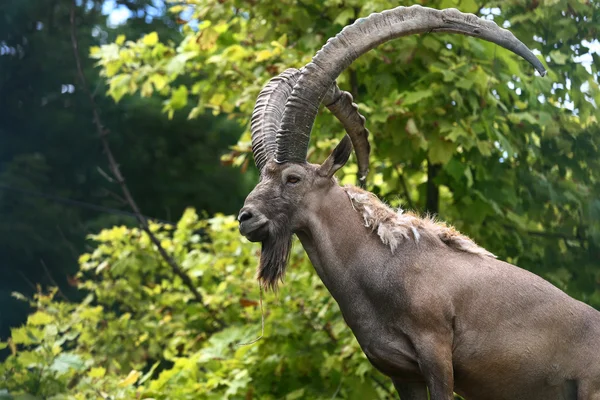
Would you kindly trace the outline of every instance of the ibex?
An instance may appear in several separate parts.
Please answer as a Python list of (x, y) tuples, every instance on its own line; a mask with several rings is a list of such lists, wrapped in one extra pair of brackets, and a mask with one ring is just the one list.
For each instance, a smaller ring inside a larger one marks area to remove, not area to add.
[[(240, 232), (250, 240), (263, 243), (257, 274), (264, 286), (275, 287), (285, 272), (293, 233), (299, 238), (320, 278), (337, 302), (346, 321), (372, 365), (391, 378), (402, 400), (427, 400), (428, 394), (432, 400), (452, 400), (454, 391), (470, 400), (547, 400), (551, 399), (586, 400), (600, 399), (600, 312), (570, 297), (540, 277), (502, 261), (450, 227), (409, 213), (395, 212), (370, 193), (353, 186), (340, 187), (333, 176), (347, 161), (354, 145), (362, 182), (368, 169), (369, 146), (364, 121), (350, 95), (338, 89), (335, 80), (358, 56), (389, 40), (412, 34), (431, 32), (453, 32), (485, 39), (508, 49), (526, 59), (544, 76), (544, 67), (522, 42), (494, 23), (454, 9), (440, 10), (416, 6), (400, 7), (357, 20), (329, 41), (302, 70), (288, 70), (271, 80), (259, 94), (251, 121), (252, 147), (261, 180), (247, 198), (238, 216)], [(306, 157), (313, 121), (323, 101), (346, 128), (347, 134), (321, 166), (306, 162)]]

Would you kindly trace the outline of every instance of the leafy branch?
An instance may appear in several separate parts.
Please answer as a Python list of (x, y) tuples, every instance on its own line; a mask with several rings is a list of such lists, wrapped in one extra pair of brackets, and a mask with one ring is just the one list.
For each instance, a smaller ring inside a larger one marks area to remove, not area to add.
[(110, 131), (103, 125), (94, 96), (90, 90), (83, 72), (78, 43), (75, 19), (76, 2), (73, 0), (70, 11), (71, 38), (72, 46), (77, 68), (78, 77), (83, 89), (89, 100), (92, 110), (94, 124), (96, 128), (98, 136), (102, 143), (103, 149), (107, 157), (111, 174), (114, 180), (118, 183), (127, 202), (132, 210), (142, 229), (149, 237), (152, 242), (156, 247), (161, 257), (169, 266), (174, 274), (178, 276), (188, 288), (198, 303), (203, 305), (206, 310), (219, 325), (223, 326), (225, 322), (216, 315), (215, 311), (205, 304), (202, 296), (192, 281), (190, 277), (168, 253), (161, 244), (160, 240), (153, 234), (149, 227), (148, 222), (141, 212), (128, 187), (110, 147), (107, 137)]

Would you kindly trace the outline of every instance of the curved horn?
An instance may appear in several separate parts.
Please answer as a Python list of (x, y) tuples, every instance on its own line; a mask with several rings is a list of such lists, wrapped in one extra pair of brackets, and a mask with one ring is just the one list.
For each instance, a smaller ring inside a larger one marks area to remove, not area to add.
[[(280, 126), (285, 104), (300, 73), (297, 69), (287, 69), (278, 76), (271, 79), (259, 94), (251, 118), (251, 128), (252, 150), (256, 165), (261, 172), (269, 158), (273, 157), (276, 147), (276, 133)], [(370, 146), (368, 142), (368, 131), (365, 127), (365, 118), (358, 112), (358, 106), (354, 103), (350, 93), (340, 90), (335, 82), (329, 90), (325, 99), (325, 104), (341, 123), (350, 137), (357, 156), (359, 171), (359, 185), (364, 186), (369, 165), (369, 156)]]
[(429, 32), (443, 32), (458, 33), (483, 39), (497, 44), (521, 56), (534, 66), (543, 77), (546, 72), (542, 64), (532, 52), (509, 31), (499, 27), (494, 22), (481, 19), (472, 14), (465, 14), (455, 9), (438, 10), (415, 5), (408, 7), (399, 7), (359, 19), (351, 25), (344, 28), (338, 35), (328, 40), (326, 44), (304, 68), (286, 104), (281, 126), (276, 136), (276, 161), (280, 163), (289, 162), (305, 162), (312, 126), (320, 104), (329, 88), (342, 71), (361, 55), (387, 41), (407, 35)]
[(324, 105), (340, 120), (344, 128), (350, 137), (356, 155), (358, 167), (358, 182), (360, 187), (365, 188), (366, 179), (369, 169), (369, 161), (370, 145), (368, 139), (369, 132), (365, 125), (366, 120), (359, 112), (357, 104), (353, 103), (353, 97), (349, 92), (340, 90), (338, 86), (334, 83), (326, 95), (323, 101)]
[(251, 118), (251, 134), (252, 150), (256, 166), (261, 173), (268, 160), (273, 157), (276, 147), (276, 133), (280, 126), (283, 114), (285, 104), (292, 91), (293, 87), (297, 80), (299, 73), (298, 69), (287, 69), (279, 75), (271, 79), (261, 91), (258, 96)]

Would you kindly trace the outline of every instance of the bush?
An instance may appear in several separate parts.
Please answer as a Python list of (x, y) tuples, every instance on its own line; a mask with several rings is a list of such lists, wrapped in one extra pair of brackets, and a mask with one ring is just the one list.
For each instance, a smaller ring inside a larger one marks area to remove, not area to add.
[(300, 246), (295, 246), (285, 283), (276, 294), (264, 294), (265, 336), (254, 344), (242, 345), (261, 335), (261, 314), (258, 287), (254, 277), (259, 247), (240, 238), (234, 216), (219, 216), (206, 220), (199, 219), (194, 210), (187, 210), (176, 226), (153, 224), (151, 228), (199, 287), (205, 303), (198, 304), (189, 291), (161, 260), (145, 234), (136, 228), (114, 227), (91, 237), (96, 243), (95, 250), (80, 257), (80, 271), (76, 277), (79, 287), (90, 294), (79, 304), (57, 300), (56, 292), (38, 294), (29, 301), (35, 310), (24, 326), (12, 330), (12, 337), (0, 347), (9, 347), (12, 353), (0, 367), (0, 387), (7, 398), (80, 399), (292, 399), (303, 398), (322, 399), (341, 398), (356, 399), (393, 397), (391, 383), (372, 368), (342, 318), (337, 306), (317, 276)]

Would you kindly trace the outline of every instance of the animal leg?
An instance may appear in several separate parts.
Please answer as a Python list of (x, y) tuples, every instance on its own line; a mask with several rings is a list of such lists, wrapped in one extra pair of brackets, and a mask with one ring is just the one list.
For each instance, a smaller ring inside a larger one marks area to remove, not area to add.
[(428, 388), (431, 400), (454, 400), (453, 390), (454, 386), (451, 344), (439, 337), (434, 335), (426, 335), (420, 337), (415, 340), (414, 345), (416, 350), (421, 373), (425, 380)]
[(400, 400), (427, 400), (428, 398), (426, 385), (422, 382), (418, 383), (412, 383), (400, 382), (392, 379), (395, 388), (400, 396)]

